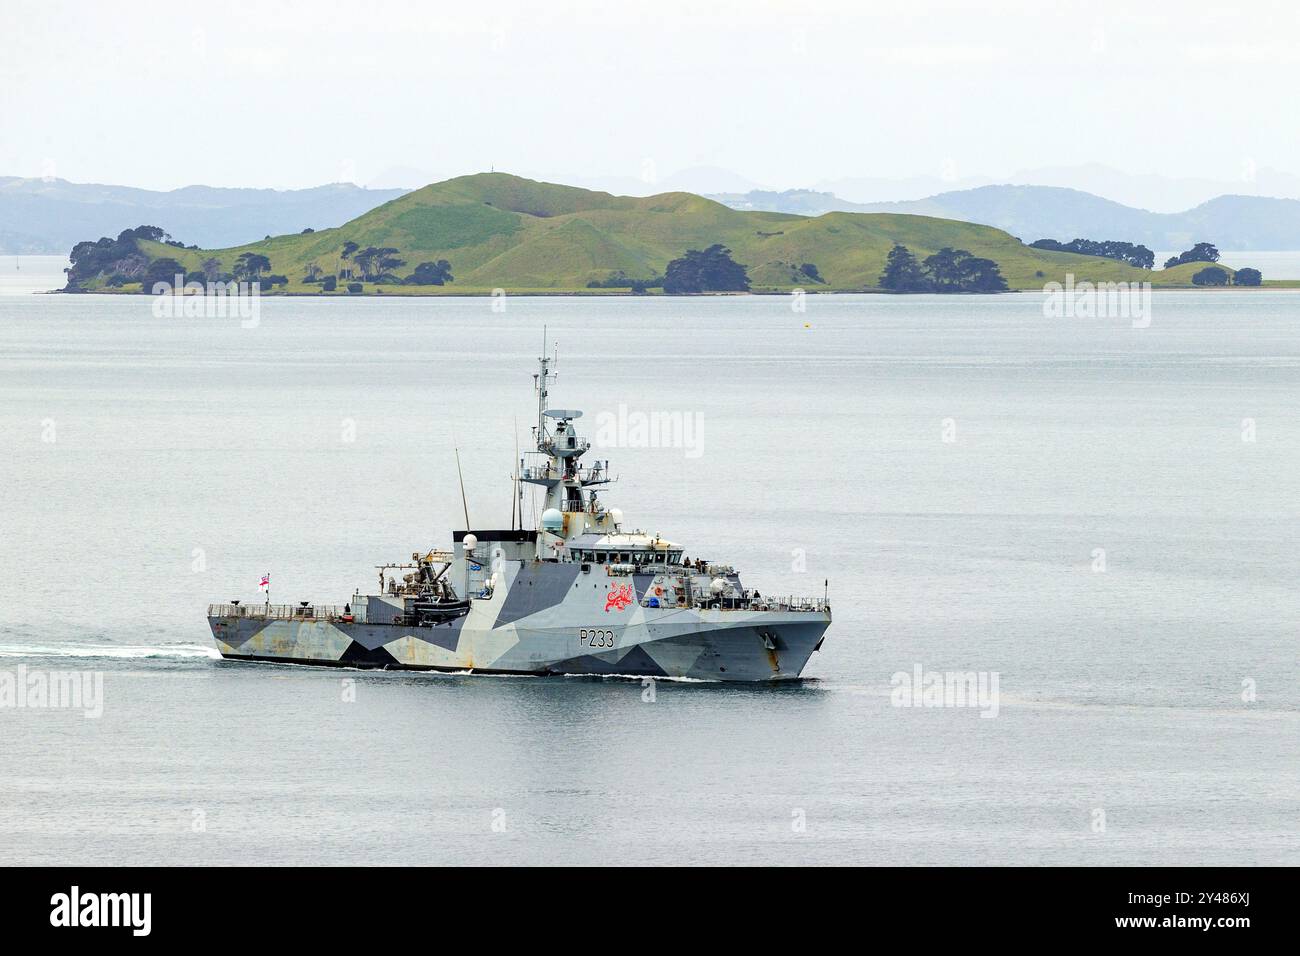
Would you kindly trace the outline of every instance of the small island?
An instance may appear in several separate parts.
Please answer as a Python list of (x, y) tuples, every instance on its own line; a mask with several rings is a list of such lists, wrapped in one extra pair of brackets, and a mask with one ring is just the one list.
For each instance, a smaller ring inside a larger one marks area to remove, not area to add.
[(405, 194), (336, 228), (303, 230), (228, 249), (202, 250), (147, 224), (74, 246), (65, 293), (161, 293), (182, 286), (197, 293), (213, 283), (256, 283), (264, 295), (307, 295), (674, 294), (788, 293), (792, 291), (960, 294), (1039, 290), (1052, 281), (1151, 283), (1156, 288), (1261, 286), (1259, 270), (1222, 267), (1215, 247), (1203, 241), (1156, 271), (1151, 250), (1121, 241), (1041, 239), (1030, 244), (993, 227), (917, 215), (835, 212), (817, 216), (738, 210), (687, 192), (630, 198), (490, 172), (452, 179)]

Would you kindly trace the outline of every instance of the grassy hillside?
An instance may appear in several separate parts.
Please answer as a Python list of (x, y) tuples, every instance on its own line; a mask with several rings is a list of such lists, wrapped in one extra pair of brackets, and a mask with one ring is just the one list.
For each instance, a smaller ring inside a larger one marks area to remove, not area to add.
[[(396, 247), (407, 264), (394, 271), (405, 277), (422, 261), (449, 260), (456, 282), (443, 287), (365, 284), (364, 291), (388, 294), (464, 294), (502, 288), (511, 291), (587, 291), (587, 284), (619, 271), (638, 279), (662, 274), (668, 262), (688, 250), (720, 242), (732, 249), (735, 260), (748, 266), (755, 291), (876, 289), (890, 247), (900, 241), (920, 258), (948, 245), (997, 261), (1011, 288), (1037, 289), (1072, 272), (1078, 281), (1149, 281), (1158, 286), (1189, 286), (1195, 266), (1151, 272), (1104, 258), (1033, 250), (1012, 236), (995, 228), (924, 216), (835, 212), (812, 218), (790, 214), (736, 210), (689, 193), (670, 193), (644, 198), (622, 197), (497, 173), (466, 176), (427, 186), (380, 206), (337, 228), (282, 236), (223, 250), (187, 250), (145, 241), (139, 246), (148, 257), (174, 257), (190, 272), (212, 257), (228, 272), (241, 252), (257, 252), (270, 258), (273, 271), (290, 279), (283, 292), (320, 294), (320, 286), (302, 283), (308, 265), (315, 264), (329, 275), (340, 268), (343, 242)], [(825, 281), (818, 285), (795, 273), (801, 263), (814, 263)], [(336, 294), (347, 295), (342, 281)]]

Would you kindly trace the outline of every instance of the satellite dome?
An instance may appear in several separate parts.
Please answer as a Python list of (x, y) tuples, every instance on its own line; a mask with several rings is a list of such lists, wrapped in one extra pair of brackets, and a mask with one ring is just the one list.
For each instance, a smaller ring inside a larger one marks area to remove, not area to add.
[(613, 508), (608, 511), (609, 518), (615, 526), (621, 526), (623, 519), (623, 513), (621, 509), (617, 508)]
[(710, 587), (713, 594), (718, 595), (722, 594), (728, 587), (728, 583), (724, 578), (718, 577), (714, 577), (711, 582)]
[(465, 551), (473, 551), (475, 548), (478, 542), (477, 536), (471, 533), (467, 533), (463, 539), (463, 546)]
[(548, 531), (560, 531), (563, 527), (563, 515), (558, 509), (552, 508), (548, 508), (543, 513), (541, 517), (541, 529)]

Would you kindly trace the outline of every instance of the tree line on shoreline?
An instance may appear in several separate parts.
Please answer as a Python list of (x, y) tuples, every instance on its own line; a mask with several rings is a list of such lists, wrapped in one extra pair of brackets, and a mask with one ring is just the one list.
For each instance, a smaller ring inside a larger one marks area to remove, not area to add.
[(1263, 277), (1259, 270), (1249, 267), (1243, 267), (1232, 273), (1222, 267), (1213, 264), (1220, 260), (1220, 252), (1211, 242), (1196, 242), (1192, 248), (1166, 260), (1163, 267), (1167, 269), (1188, 263), (1210, 263), (1192, 275), (1192, 283), (1199, 286), (1219, 287), (1231, 285), (1244, 286), (1261, 286)]
[[(86, 283), (103, 276), (106, 288), (118, 288), (139, 281), (142, 291), (151, 292), (164, 286), (170, 290), (180, 275), (185, 285), (248, 282), (271, 288), (287, 286), (289, 277), (272, 272), (272, 260), (262, 253), (246, 252), (239, 255), (229, 270), (224, 270), (220, 258), (207, 257), (199, 269), (187, 271), (180, 261), (167, 255), (151, 259), (139, 249), (138, 241), (158, 242), (180, 249), (197, 250), (198, 246), (185, 246), (159, 227), (146, 225), (122, 231), (118, 237), (78, 243), (70, 252), (65, 292), (86, 291)], [(340, 279), (351, 280), (360, 270), (360, 279), (378, 284), (441, 285), (455, 280), (447, 259), (420, 262), (407, 277), (399, 277), (393, 272), (406, 264), (395, 247), (361, 247), (350, 239), (340, 246), (335, 270), (328, 275), (318, 262), (309, 263), (301, 282), (321, 285), (323, 291), (334, 292)], [(348, 292), (359, 293), (364, 289), (360, 281), (348, 282)]]
[[(145, 292), (171, 288), (178, 275), (188, 284), (249, 282), (272, 288), (287, 286), (289, 277), (273, 272), (269, 256), (249, 251), (239, 255), (228, 271), (217, 257), (207, 257), (199, 269), (186, 271), (178, 260), (167, 255), (151, 259), (140, 250), (138, 241), (150, 241), (192, 251), (158, 227), (146, 225), (124, 231), (117, 237), (79, 243), (71, 250), (66, 292), (86, 291), (86, 284), (102, 276), (105, 287), (118, 288), (138, 281)], [(882, 290), (899, 293), (995, 293), (1009, 290), (997, 262), (948, 246), (920, 260), (903, 243), (894, 243), (878, 283)], [(397, 274), (407, 263), (396, 246), (365, 246), (348, 239), (340, 245), (329, 262), (309, 262), (300, 281), (333, 293), (342, 282), (350, 294), (364, 292), (364, 283), (439, 286), (455, 281), (448, 259), (420, 262), (406, 277)], [(751, 291), (748, 267), (734, 260), (731, 250), (717, 242), (703, 250), (691, 249), (668, 263), (663, 275), (638, 278), (619, 270), (586, 284), (591, 289), (627, 289), (636, 295), (658, 288), (668, 295)], [(1233, 273), (1216, 264), (1220, 253), (1212, 243), (1198, 242), (1190, 249), (1165, 261), (1165, 269), (1195, 261), (1208, 264), (1190, 279), (1197, 286), (1259, 286), (1263, 279), (1258, 269), (1242, 268)], [(1067, 243), (1041, 238), (1029, 248), (1104, 257), (1148, 269), (1154, 265), (1154, 254), (1144, 246), (1124, 242), (1077, 239)], [(816, 264), (768, 263), (795, 282), (827, 283)]]
[(1139, 268), (1150, 269), (1154, 267), (1155, 254), (1145, 246), (1127, 242), (1110, 240), (1100, 241), (1077, 238), (1068, 243), (1061, 243), (1056, 240), (1044, 238), (1031, 243), (1029, 247), (1046, 251), (1066, 252), (1110, 258), (1125, 262)]
[[(1192, 283), (1199, 286), (1259, 286), (1263, 283), (1261, 271), (1250, 267), (1244, 267), (1231, 273), (1216, 264), (1220, 258), (1220, 252), (1212, 242), (1195, 242), (1191, 248), (1166, 260), (1162, 268), (1169, 269), (1183, 264), (1205, 262), (1207, 266), (1193, 274)], [(1068, 252), (1112, 258), (1147, 270), (1154, 269), (1155, 254), (1144, 246), (1120, 241), (1096, 241), (1077, 238), (1066, 244), (1052, 239), (1041, 239), (1031, 243), (1030, 247), (1047, 251)]]
[(990, 293), (1008, 291), (1008, 285), (995, 261), (985, 258), (977, 257), (965, 250), (946, 247), (920, 261), (905, 245), (896, 242), (887, 257), (885, 268), (879, 279), (880, 287), (890, 292), (911, 293)]

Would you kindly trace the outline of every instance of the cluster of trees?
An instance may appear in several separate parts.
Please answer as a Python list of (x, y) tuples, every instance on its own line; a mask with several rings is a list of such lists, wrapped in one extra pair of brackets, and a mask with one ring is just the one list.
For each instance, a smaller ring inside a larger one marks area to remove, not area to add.
[[(1217, 265), (1209, 265), (1193, 274), (1192, 279), (1193, 284), (1198, 286), (1219, 287), (1231, 285), (1252, 287), (1262, 285), (1262, 273), (1257, 269), (1246, 267), (1236, 270), (1234, 274)], [(1186, 263), (1217, 263), (1220, 259), (1220, 251), (1210, 242), (1196, 242), (1192, 248), (1166, 260), (1163, 267), (1167, 269)]]
[(1193, 284), (1200, 286), (1225, 286), (1229, 284), (1229, 273), (1224, 269), (1217, 266), (1210, 266), (1196, 272), (1192, 278)]
[(287, 276), (271, 273), (271, 260), (263, 254), (247, 252), (240, 255), (229, 272), (222, 270), (220, 260), (214, 257), (206, 259), (199, 270), (184, 272), (181, 264), (172, 258), (164, 257), (151, 261), (142, 281), (142, 291), (152, 292), (156, 283), (174, 284), (176, 275), (182, 275), (186, 284), (226, 283), (245, 282), (250, 284), (257, 283), (262, 288), (288, 285)]
[(1139, 268), (1150, 269), (1154, 266), (1155, 254), (1145, 246), (1121, 241), (1099, 241), (1077, 238), (1068, 243), (1062, 243), (1052, 239), (1040, 239), (1030, 244), (1031, 248), (1060, 252), (1066, 252), (1111, 258), (1128, 263)]
[[(406, 260), (399, 258), (399, 248), (369, 246), (363, 249), (356, 241), (348, 240), (341, 245), (334, 273), (327, 275), (318, 263), (308, 264), (303, 280), (305, 284), (321, 284), (324, 291), (335, 291), (339, 280), (363, 280), (377, 284), (442, 285), (454, 281), (450, 263), (445, 259), (419, 263), (411, 274), (403, 278), (394, 271), (406, 265)], [(358, 282), (352, 281), (347, 286), (349, 292), (360, 291), (352, 289)]]
[(352, 262), (362, 270), (360, 278), (364, 281), (395, 283), (401, 280), (394, 274), (394, 270), (406, 265), (406, 261), (398, 257), (399, 250), (395, 247), (380, 247), (370, 246), (353, 253)]
[[(406, 265), (406, 261), (399, 257), (399, 248), (369, 246), (363, 249), (359, 244), (351, 240), (347, 240), (342, 245), (339, 256), (340, 262), (336, 277), (343, 279), (357, 279), (379, 283), (395, 284), (402, 281), (393, 271)], [(344, 261), (351, 263), (345, 266)]]
[[(1262, 282), (1262, 276), (1258, 269), (1246, 268), (1237, 270), (1235, 275), (1214, 264), (1220, 260), (1220, 252), (1213, 243), (1197, 241), (1192, 248), (1168, 259), (1163, 263), (1166, 269), (1187, 263), (1201, 262), (1211, 264), (1195, 273), (1191, 280), (1197, 286), (1259, 286)], [(1154, 267), (1154, 254), (1144, 246), (1120, 241), (1099, 241), (1076, 239), (1066, 244), (1050, 239), (1041, 239), (1030, 244), (1030, 247), (1050, 251), (1069, 252), (1113, 258), (1141, 268), (1150, 269)]]
[(1163, 266), (1167, 269), (1190, 262), (1201, 262), (1214, 263), (1219, 261), (1220, 253), (1212, 243), (1206, 242), (1198, 242), (1189, 250), (1183, 252), (1177, 256), (1173, 256), (1166, 260)]
[(143, 225), (123, 232), (115, 239), (104, 237), (97, 241), (80, 242), (71, 250), (67, 291), (83, 291), (85, 282), (103, 276), (108, 287), (119, 288), (129, 283), (139, 282), (143, 291), (150, 293), (159, 282), (172, 287), (180, 276), (186, 284), (195, 283), (248, 281), (274, 286), (287, 284), (287, 276), (270, 274), (271, 262), (265, 255), (245, 253), (238, 257), (231, 272), (223, 272), (218, 258), (208, 258), (199, 270), (187, 271), (177, 259), (167, 256), (151, 259), (141, 251), (138, 242), (143, 241), (162, 243), (176, 248), (197, 249), (195, 245), (187, 246), (174, 239), (158, 226)]
[(749, 292), (750, 283), (745, 266), (734, 261), (731, 256), (731, 251), (720, 244), (714, 244), (703, 250), (688, 250), (683, 256), (668, 263), (663, 280), (664, 292), (670, 294), (685, 294), (711, 292)]
[[(177, 259), (167, 256), (152, 259), (139, 249), (141, 240), (189, 249), (157, 226), (143, 225), (111, 237), (77, 243), (71, 251), (66, 291), (83, 291), (86, 283), (101, 277), (110, 288), (138, 282), (147, 293), (158, 283), (172, 284), (179, 274), (188, 283), (248, 281), (271, 287), (287, 285), (288, 278), (272, 272), (272, 261), (264, 254), (244, 251), (226, 273), (216, 257), (207, 258), (200, 269), (187, 272)], [(895, 292), (984, 293), (1007, 291), (1008, 286), (996, 262), (948, 246), (920, 261), (904, 244), (894, 244), (879, 280), (882, 289)], [(455, 280), (447, 259), (420, 262), (409, 275), (401, 277), (396, 272), (407, 264), (396, 247), (366, 246), (349, 239), (341, 244), (332, 272), (316, 261), (307, 266), (302, 281), (332, 293), (345, 281), (349, 292), (362, 292), (362, 283), (442, 286)], [(668, 294), (750, 291), (747, 267), (735, 261), (729, 248), (716, 243), (703, 250), (690, 249), (668, 264), (663, 276), (630, 277), (622, 269), (587, 284), (589, 288), (626, 288), (637, 294), (660, 287)], [(1191, 279), (1197, 286), (1261, 286), (1262, 276), (1258, 269), (1242, 268), (1233, 273), (1216, 265), (1221, 253), (1211, 242), (1196, 242), (1192, 248), (1164, 261), (1165, 269), (1188, 263), (1207, 263)], [(1033, 249), (1106, 257), (1148, 270), (1154, 266), (1154, 253), (1143, 245), (1111, 240), (1099, 241), (1077, 238), (1066, 243), (1044, 238), (1029, 244)], [(793, 282), (826, 283), (815, 263), (776, 264), (789, 269)]]
[[(141, 278), (142, 287), (143, 291), (152, 291), (156, 283), (164, 283), (170, 288), (175, 282), (178, 275), (184, 276), (186, 282), (190, 281), (191, 276), (185, 274), (183, 267), (177, 260), (169, 257), (161, 257), (150, 262)], [(109, 278), (109, 284), (115, 287), (125, 284), (125, 280), (119, 274)], [(206, 281), (206, 277), (200, 273), (194, 275), (195, 281)]]
[(1262, 275), (1259, 270), (1247, 267), (1236, 270), (1235, 275), (1231, 274), (1221, 266), (1213, 265), (1197, 271), (1192, 277), (1193, 284), (1200, 286), (1220, 287), (1229, 285), (1248, 286), (1260, 286), (1262, 282)]
[(149, 258), (140, 251), (138, 244), (140, 240), (165, 243), (180, 248), (184, 248), (181, 242), (172, 239), (161, 227), (142, 225), (136, 228), (123, 230), (116, 238), (102, 237), (96, 241), (84, 241), (76, 244), (70, 252), (70, 267), (65, 270), (68, 277), (66, 291), (80, 291), (83, 283), (102, 275), (108, 276), (108, 284), (118, 286), (141, 279), (149, 266)]
[(592, 280), (587, 283), (587, 288), (593, 288), (629, 289), (635, 294), (642, 294), (653, 288), (662, 288), (664, 283), (664, 276), (658, 276), (642, 279), (630, 277), (622, 270), (617, 270), (604, 279), (598, 280)]
[(818, 267), (812, 263), (803, 263), (798, 267), (798, 272), (813, 282), (825, 285), (825, 281), (820, 274)]
[(949, 293), (978, 292), (984, 293), (1007, 291), (1008, 285), (997, 264), (991, 260), (974, 256), (968, 251), (946, 247), (919, 262), (906, 246), (896, 243), (887, 258), (885, 270), (879, 281), (881, 288), (896, 292), (916, 292)]
[[(664, 275), (639, 278), (628, 276), (624, 270), (616, 270), (603, 279), (593, 279), (586, 284), (588, 289), (629, 289), (636, 295), (658, 287), (671, 294), (686, 294), (708, 292), (748, 291), (750, 287), (746, 266), (736, 263), (731, 256), (731, 251), (719, 244), (704, 250), (689, 250), (680, 258), (669, 263)], [(822, 284), (826, 282), (814, 263), (791, 264), (779, 262), (770, 264), (789, 270), (790, 281), (794, 283), (807, 282)]]
[(403, 280), (405, 285), (428, 285), (441, 286), (454, 280), (448, 260), (441, 259), (434, 262), (427, 261), (418, 264), (412, 274)]
[(244, 252), (236, 260), (232, 272), (233, 277), (238, 280), (253, 282), (261, 280), (263, 272), (270, 273), (271, 263), (269, 257), (258, 253)]
[[(117, 288), (132, 282), (140, 282), (143, 291), (152, 292), (157, 283), (164, 283), (170, 288), (181, 275), (185, 283), (238, 282), (260, 283), (262, 289), (287, 286), (289, 278), (272, 272), (272, 263), (267, 255), (246, 251), (237, 257), (229, 272), (223, 271), (221, 261), (213, 256), (206, 259), (200, 269), (187, 272), (180, 262), (170, 257), (149, 258), (138, 249), (137, 240), (162, 242), (181, 248), (189, 248), (174, 240), (158, 227), (142, 226), (123, 232), (118, 238), (80, 243), (72, 249), (67, 291), (80, 291), (84, 282), (103, 275), (109, 287)], [(359, 267), (360, 278), (379, 283), (422, 285), (442, 285), (454, 281), (449, 261), (444, 259), (420, 263), (408, 277), (400, 278), (392, 272), (405, 264), (394, 247), (362, 247), (348, 240), (340, 250), (340, 261), (349, 259)], [(341, 279), (354, 279), (353, 269), (338, 268), (335, 274), (326, 274), (319, 264), (313, 263), (306, 267), (303, 283), (320, 284), (323, 291), (334, 292)], [(347, 287), (350, 292), (361, 291), (361, 284), (353, 282)]]
[[(185, 272), (183, 265), (171, 257), (162, 257), (152, 260), (139, 278), (143, 291), (151, 293), (159, 282), (171, 288), (179, 275), (185, 284), (228, 283), (240, 282), (257, 283), (263, 288), (287, 285), (287, 276), (270, 273), (271, 261), (264, 255), (247, 252), (239, 256), (230, 272), (222, 271), (220, 261), (212, 256), (203, 262), (201, 269)], [(108, 285), (117, 287), (129, 281), (118, 274), (108, 280)]]

